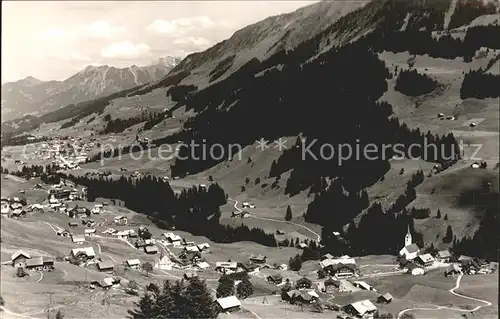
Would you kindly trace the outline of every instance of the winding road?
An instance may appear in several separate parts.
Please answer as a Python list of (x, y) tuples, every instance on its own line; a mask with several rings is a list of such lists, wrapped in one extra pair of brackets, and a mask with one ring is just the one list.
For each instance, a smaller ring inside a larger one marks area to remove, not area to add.
[(416, 310), (433, 311), (444, 309), (455, 311), (464, 312), (473, 312), (481, 308), (491, 306), (492, 304), (491, 302), (484, 300), (466, 296), (459, 294), (454, 291), (460, 287), (461, 278), (462, 280), (463, 275), (460, 275), (457, 279), (455, 287), (450, 289), (449, 292), (454, 295), (463, 298), (470, 300), (476, 301), (484, 304), (485, 305), (480, 305), (472, 309), (466, 309), (451, 307), (441, 306), (437, 306), (433, 308), (422, 307), (408, 308), (403, 310), (398, 313), (397, 318), (401, 318), (404, 313)]
[[(293, 225), (306, 230), (315, 236), (316, 238), (315, 240), (319, 242), (321, 241), (321, 237), (319, 234), (307, 227), (293, 222), (286, 221), (275, 219), (270, 218), (266, 218), (254, 216), (250, 214), (249, 217), (255, 219), (267, 221), (271, 221), (275, 222), (288, 224)], [(242, 212), (244, 211), (237, 206), (239, 202), (237, 200), (230, 198), (227, 199), (230, 200), (234, 202), (234, 206), (233, 206), (238, 212)]]

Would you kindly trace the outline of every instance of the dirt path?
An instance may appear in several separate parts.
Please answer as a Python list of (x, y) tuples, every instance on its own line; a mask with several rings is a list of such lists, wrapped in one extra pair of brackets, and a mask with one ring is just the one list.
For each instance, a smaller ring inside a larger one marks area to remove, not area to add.
[(461, 278), (462, 280), (463, 275), (460, 275), (457, 279), (455, 287), (450, 289), (449, 292), (456, 296), (467, 299), (479, 302), (484, 303), (484, 305), (480, 305), (470, 310), (452, 307), (441, 306), (437, 306), (434, 308), (426, 308), (422, 307), (408, 308), (403, 310), (398, 313), (397, 318), (399, 319), (404, 313), (415, 310), (434, 311), (444, 309), (455, 311), (464, 312), (473, 312), (483, 307), (487, 307), (492, 305), (492, 303), (485, 300), (465, 296), (455, 292), (460, 286)]
[(102, 253), (102, 251), (101, 247), (99, 243), (97, 243), (99, 254), (99, 255), (103, 256), (107, 256), (109, 258), (116, 264), (116, 260), (110, 255)]
[(35, 282), (38, 283), (42, 280), (43, 280), (43, 276), (44, 278), (43, 273), (42, 271), (39, 271), (40, 275), (40, 278)]
[[(310, 238), (317, 241), (321, 241), (321, 237), (319, 234), (307, 227), (293, 222), (285, 221), (276, 219), (268, 218), (258, 217), (251, 215), (248, 217), (260, 220), (269, 221), (288, 224), (296, 226), (306, 230), (314, 235), (317, 238)], [(242, 212), (244, 211), (237, 206), (239, 202), (237, 200), (230, 198), (227, 199), (230, 200), (234, 202), (234, 206), (233, 206), (238, 212)]]

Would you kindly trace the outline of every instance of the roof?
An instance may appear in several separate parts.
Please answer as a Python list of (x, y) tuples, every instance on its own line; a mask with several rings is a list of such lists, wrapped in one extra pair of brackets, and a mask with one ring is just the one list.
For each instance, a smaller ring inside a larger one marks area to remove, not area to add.
[(371, 288), (371, 286), (365, 282), (363, 281), (355, 281), (356, 284), (362, 288), (366, 290), (370, 290)]
[(187, 246), (189, 247), (185, 247), (185, 250), (189, 252), (198, 252), (199, 250), (200, 249), (196, 246)]
[(202, 250), (206, 248), (210, 248), (210, 245), (207, 243), (201, 243), (203, 244), (199, 244), (197, 245), (198, 249)]
[(202, 269), (205, 269), (210, 267), (210, 265), (206, 262), (200, 262), (196, 264), (196, 266)]
[(349, 305), (351, 306), (361, 315), (363, 315), (367, 313), (368, 312), (372, 312), (377, 310), (377, 307), (369, 300), (364, 300), (356, 302), (355, 302)]
[(437, 256), (440, 258), (446, 258), (451, 257), (451, 253), (447, 250), (442, 250), (437, 253)]
[(20, 256), (23, 256), (28, 259), (30, 258), (30, 255), (27, 253), (21, 250), (16, 251), (11, 257), (12, 262), (13, 261)]
[(216, 262), (216, 268), (237, 268), (237, 262)]
[(220, 307), (223, 309), (227, 309), (241, 306), (241, 303), (236, 296), (230, 296), (228, 297), (220, 298), (215, 301), (220, 305)]
[(101, 286), (104, 287), (108, 287), (113, 285), (113, 280), (114, 282), (113, 278), (109, 277), (108, 278), (104, 278), (100, 283)]
[(334, 256), (329, 253), (328, 253), (326, 254), (321, 258), (331, 259), (334, 259)]
[(102, 270), (103, 269), (107, 269), (114, 268), (114, 263), (111, 261), (102, 261), (104, 262), (99, 262), (97, 265), (98, 269)]
[(84, 253), (85, 254), (89, 257), (95, 257), (95, 255), (96, 255), (94, 250), (93, 247), (86, 247), (82, 248), (75, 248), (71, 250), (71, 253), (75, 256), (80, 253)]
[(257, 256), (251, 256), (250, 259), (253, 260), (265, 260), (267, 257), (263, 255), (259, 255)]
[(72, 241), (75, 242), (85, 242), (85, 237), (82, 235), (72, 235), (71, 238), (72, 236)]
[(354, 265), (354, 267), (356, 263), (354, 259), (355, 258), (348, 258), (340, 257), (342, 258), (330, 259), (326, 259), (320, 262), (320, 266), (323, 268), (325, 268), (332, 265), (342, 264), (345, 265)]
[(139, 259), (130, 259), (132, 260), (127, 260), (126, 262), (129, 266), (140, 265), (141, 263)]
[(382, 298), (386, 300), (388, 300), (388, 301), (393, 299), (393, 297), (390, 293), (386, 293), (380, 296), (380, 298)]
[(158, 250), (157, 246), (145, 246), (144, 248), (146, 252), (157, 252)]
[(411, 243), (413, 244), (404, 247), (408, 253), (413, 253), (419, 251), (419, 247), (414, 243)]
[(94, 233), (97, 231), (94, 229), (85, 229), (85, 233)]
[(44, 256), (43, 258), (43, 262), (44, 264), (47, 263), (54, 263), (55, 260), (54, 257), (48, 256)]
[(430, 254), (426, 253), (426, 254), (419, 255), (417, 258), (421, 260), (425, 263), (432, 262), (434, 261), (434, 259)]
[(43, 258), (41, 257), (35, 257), (37, 258), (28, 259), (26, 262), (26, 266), (28, 267), (32, 267), (43, 266)]
[(172, 241), (180, 241), (183, 239), (180, 236), (173, 233), (163, 233), (162, 236), (163, 236), (167, 239), (171, 240)]

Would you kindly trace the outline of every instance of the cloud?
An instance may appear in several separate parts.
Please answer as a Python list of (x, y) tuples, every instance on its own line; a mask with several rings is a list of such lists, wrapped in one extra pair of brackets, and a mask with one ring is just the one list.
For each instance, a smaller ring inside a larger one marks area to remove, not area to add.
[(88, 62), (93, 60), (88, 56), (77, 52), (72, 52), (69, 57), (70, 57), (71, 60), (77, 61)]
[(196, 17), (184, 18), (170, 20), (155, 19), (150, 25), (146, 27), (146, 30), (150, 32), (177, 37), (182, 35), (190, 31), (204, 29), (213, 27), (215, 24), (211, 19), (205, 16), (200, 16)]
[(209, 46), (212, 42), (208, 39), (201, 37), (187, 37), (185, 38), (180, 38), (173, 41), (173, 45), (174, 44), (180, 45), (193, 44), (198, 47), (204, 47)]
[(101, 56), (105, 58), (129, 59), (136, 58), (141, 58), (150, 55), (150, 47), (144, 43), (140, 43), (136, 45), (129, 41), (119, 42), (113, 43), (106, 47), (101, 50)]
[(62, 38), (66, 37), (70, 35), (70, 32), (67, 30), (62, 28), (56, 27), (50, 27), (45, 30), (44, 34), (46, 37), (55, 38)]
[(103, 20), (99, 20), (93, 22), (89, 24), (84, 25), (79, 28), (78, 32), (80, 35), (92, 38), (110, 38), (120, 34), (126, 33), (127, 29), (123, 26), (114, 26)]

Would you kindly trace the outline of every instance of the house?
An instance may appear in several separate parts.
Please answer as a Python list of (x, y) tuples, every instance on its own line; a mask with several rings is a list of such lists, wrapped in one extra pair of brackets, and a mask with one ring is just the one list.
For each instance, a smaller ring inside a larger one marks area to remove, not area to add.
[(309, 304), (314, 302), (318, 300), (319, 299), (319, 295), (313, 290), (290, 290), (286, 292), (284, 290), (282, 293), (282, 299), (291, 303), (302, 303)]
[(54, 257), (43, 256), (43, 268), (46, 270), (50, 270), (54, 269)]
[(330, 265), (324, 268), (325, 272), (329, 275), (331, 276), (335, 276), (337, 278), (347, 278), (355, 276), (356, 272), (356, 266), (352, 264), (348, 264), (338, 263), (339, 264)]
[(136, 269), (140, 267), (141, 263), (139, 259), (131, 259), (126, 261), (126, 264), (129, 268)]
[(101, 262), (97, 263), (97, 267), (100, 272), (108, 272), (113, 271), (114, 267), (114, 266), (113, 262), (109, 261), (104, 261), (106, 262)]
[(208, 263), (203, 261), (204, 262), (200, 262), (196, 264), (196, 267), (200, 268), (202, 270), (207, 269), (211, 266)]
[(2, 203), (1, 206), (1, 210), (0, 210), (2, 215), (6, 215), (10, 213), (10, 208), (8, 203)]
[(357, 287), (363, 290), (372, 291), (376, 291), (376, 289), (370, 285), (363, 281), (354, 281), (353, 284)]
[(283, 281), (283, 277), (281, 275), (277, 274), (276, 275), (272, 275), (267, 277), (266, 279), (269, 283), (276, 284), (281, 284)]
[(140, 248), (144, 248), (142, 247), (148, 246), (144, 240), (142, 239), (138, 239), (140, 240), (136, 240), (134, 244), (135, 247), (139, 249)]
[(64, 229), (60, 229), (56, 232), (58, 236), (67, 237), (71, 236), (71, 233), (68, 231)]
[(194, 263), (200, 260), (201, 259), (201, 255), (199, 252), (187, 251), (183, 251), (178, 257), (184, 260), (187, 260)]
[(26, 211), (22, 209), (14, 209), (11, 213), (11, 215), (12, 217), (17, 219), (18, 218), (26, 216)]
[(78, 223), (74, 222), (70, 222), (67, 224), (71, 227), (77, 227), (78, 225)]
[(234, 272), (237, 270), (238, 266), (237, 267), (237, 262), (216, 262), (215, 269), (215, 271), (223, 273)]
[(322, 256), (320, 260), (323, 261), (327, 259), (334, 259), (334, 256), (329, 253), (325, 254), (324, 256)]
[(27, 253), (21, 250), (17, 250), (11, 257), (12, 265), (16, 268), (20, 267), (24, 267), (26, 263), (26, 261), (30, 259), (30, 255)]
[(203, 243), (198, 245), (197, 246), (200, 252), (206, 250), (210, 249), (210, 245), (207, 243)]
[(424, 254), (417, 256), (414, 260), (415, 263), (422, 267), (427, 267), (431, 266), (434, 262), (434, 258), (429, 254), (427, 253), (425, 254)]
[(307, 244), (306, 244), (302, 242), (303, 243), (299, 243), (298, 248), (303, 249), (307, 248), (308, 247)]
[(455, 276), (463, 274), (462, 270), (459, 265), (455, 264), (454, 264), (448, 268), (444, 273), (445, 277), (449, 277), (450, 276), (455, 277)]
[(355, 268), (356, 264), (354, 258), (350, 258), (349, 256), (341, 256), (343, 257), (332, 259), (324, 259), (319, 263), (321, 268), (324, 269), (329, 267), (330, 266), (339, 264), (348, 265), (353, 265)]
[(254, 263), (259, 263), (259, 264), (267, 262), (266, 261), (267, 257), (263, 255), (257, 255), (259, 256), (254, 256), (250, 257), (250, 261)]
[(354, 315), (360, 318), (366, 318), (373, 317), (376, 311), (377, 311), (377, 307), (369, 300), (363, 300), (361, 301), (355, 302), (343, 307), (343, 310), (349, 314)]
[(435, 256), (435, 259), (440, 262), (447, 263), (449, 262), (452, 256), (449, 250), (440, 250), (442, 251), (438, 251)]
[(114, 283), (114, 279), (110, 277), (107, 277), (100, 281), (96, 282), (94, 282), (94, 286), (95, 285), (99, 286), (104, 289), (108, 289), (112, 287)]
[(93, 228), (87, 228), (89, 229), (85, 229), (84, 232), (85, 236), (91, 236), (95, 234), (96, 230)]
[(378, 303), (383, 303), (387, 304), (391, 302), (393, 298), (393, 297), (390, 293), (386, 293), (384, 294), (379, 296), (377, 300)]
[(43, 258), (41, 257), (34, 257), (36, 258), (28, 259), (26, 262), (26, 269), (29, 270), (42, 270), (43, 268)]
[(415, 276), (424, 275), (425, 273), (425, 272), (424, 268), (420, 267), (413, 263), (409, 263), (406, 268), (408, 269), (408, 273), (409, 273)]
[(71, 235), (72, 241), (73, 243), (82, 244), (85, 242), (85, 238), (84, 235)]
[(123, 216), (119, 215), (121, 216), (116, 216), (114, 219), (114, 223), (118, 225), (126, 225), (128, 224), (128, 220), (126, 216)]
[(234, 296), (230, 296), (228, 297), (220, 298), (216, 300), (216, 303), (220, 311), (225, 312), (229, 312), (237, 310), (241, 307), (241, 302)]
[(150, 246), (145, 246), (144, 249), (145, 253), (150, 254), (157, 254), (158, 252), (158, 247), (154, 245), (148, 245)]
[(198, 274), (195, 272), (186, 272), (188, 273), (184, 273), (183, 277), (185, 278), (183, 279), (190, 280), (194, 278), (198, 278)]
[(199, 248), (196, 246), (186, 246), (188, 247), (184, 247), (183, 252), (190, 252), (192, 253), (199, 252)]
[(82, 259), (89, 260), (95, 258), (96, 255), (94, 250), (93, 247), (86, 247), (82, 248), (75, 248), (71, 250), (71, 256), (73, 257), (81, 260)]
[(410, 244), (411, 245), (406, 246), (400, 250), (399, 254), (407, 260), (411, 260), (415, 259), (418, 255), (420, 251), (418, 246), (414, 243)]
[(311, 288), (312, 284), (312, 281), (309, 279), (305, 277), (302, 277), (302, 278), (296, 281), (296, 288), (299, 289), (307, 289)]
[(325, 280), (323, 284), (324, 288), (324, 292), (332, 292), (340, 287), (340, 281), (332, 278), (329, 278)]
[(163, 239), (170, 243), (174, 245), (180, 245), (182, 240), (182, 239), (180, 236), (173, 233), (163, 233), (162, 236)]
[(282, 264), (278, 266), (277, 269), (284, 271), (286, 271), (288, 269), (288, 265), (284, 264)]
[(339, 293), (350, 293), (352, 292), (359, 291), (359, 288), (355, 287), (353, 283), (347, 280), (340, 280), (339, 286), (338, 289)]
[(460, 261), (460, 263), (462, 268), (462, 272), (465, 274), (472, 275), (477, 273), (481, 268), (480, 264), (474, 259), (470, 260), (464, 259)]

